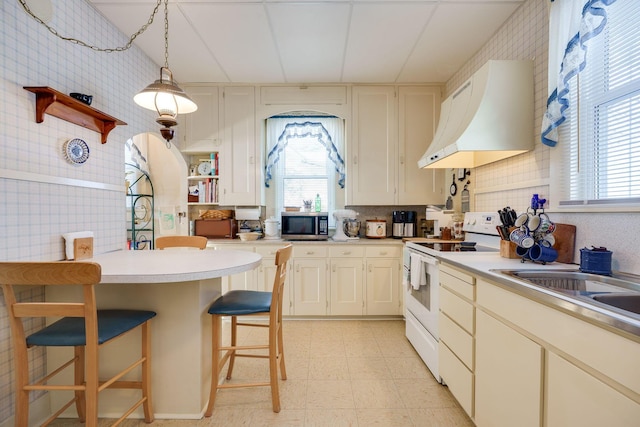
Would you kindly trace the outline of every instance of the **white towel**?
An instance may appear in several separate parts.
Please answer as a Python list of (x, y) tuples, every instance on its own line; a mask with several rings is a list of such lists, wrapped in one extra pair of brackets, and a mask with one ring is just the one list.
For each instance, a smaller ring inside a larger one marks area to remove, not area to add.
[(426, 285), (426, 280), (425, 271), (423, 270), (423, 266), (422, 257), (418, 254), (413, 254), (413, 252), (410, 256), (410, 282), (411, 286), (414, 290), (418, 290), (420, 286)]
[(66, 233), (61, 236), (65, 239), (65, 252), (67, 260), (71, 260), (75, 258), (74, 249), (74, 243), (75, 239), (80, 238), (85, 238), (89, 237), (93, 238), (94, 236), (93, 232), (89, 231), (84, 231), (82, 232), (78, 232)]

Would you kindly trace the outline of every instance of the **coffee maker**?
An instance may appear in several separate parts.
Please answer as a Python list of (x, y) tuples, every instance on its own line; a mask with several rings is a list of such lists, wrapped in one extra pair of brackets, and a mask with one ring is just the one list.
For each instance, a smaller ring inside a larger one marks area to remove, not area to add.
[(404, 234), (403, 232), (404, 237), (415, 237), (416, 235), (417, 219), (417, 215), (416, 211), (405, 211), (404, 220)]
[(392, 216), (392, 237), (398, 239), (404, 237), (405, 219), (405, 211), (393, 211)]

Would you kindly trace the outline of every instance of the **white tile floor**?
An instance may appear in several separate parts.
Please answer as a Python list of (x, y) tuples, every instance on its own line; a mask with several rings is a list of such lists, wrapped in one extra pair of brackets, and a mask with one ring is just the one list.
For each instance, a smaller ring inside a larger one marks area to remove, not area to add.
[[(404, 320), (284, 320), (285, 357), (288, 380), (280, 382), (282, 411), (277, 414), (271, 411), (270, 388), (264, 387), (219, 390), (213, 417), (195, 421), (155, 420), (154, 426), (293, 426), (297, 427), (306, 426), (413, 426), (428, 427), (473, 426), (472, 422), (459, 406), (447, 388), (437, 383), (404, 335)], [(261, 378), (268, 379), (267, 363), (264, 359), (238, 358), (234, 369), (233, 382)], [(243, 328), (246, 332), (239, 335), (239, 341), (253, 342), (266, 339), (266, 328)], [(69, 427), (81, 424), (68, 420), (58, 420), (51, 425)], [(121, 425), (141, 427), (147, 424), (137, 420), (128, 420)], [(109, 420), (101, 420), (101, 425), (109, 425)]]

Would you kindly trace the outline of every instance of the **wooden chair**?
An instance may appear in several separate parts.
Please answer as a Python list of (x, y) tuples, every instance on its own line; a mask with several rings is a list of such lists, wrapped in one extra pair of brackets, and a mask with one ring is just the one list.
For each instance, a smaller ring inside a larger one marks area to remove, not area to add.
[(162, 250), (166, 248), (173, 247), (187, 247), (198, 248), (202, 250), (206, 249), (207, 242), (208, 238), (201, 236), (163, 236), (156, 238), (155, 242), (156, 248)]
[[(277, 372), (279, 364), (282, 379), (287, 380), (283, 348), (282, 323), (282, 311), (283, 289), (285, 283), (287, 263), (291, 256), (293, 246), (289, 244), (276, 252), (275, 263), (277, 267), (272, 292), (237, 290), (228, 292), (213, 302), (208, 311), (212, 316), (212, 376), (210, 396), (205, 416), (210, 417), (213, 411), (217, 390), (223, 388), (271, 386), (273, 412), (280, 412), (280, 404)], [(230, 381), (236, 357), (248, 357), (269, 358), (270, 381), (238, 384), (219, 383), (219, 375), (228, 359), (229, 363), (226, 379)], [(265, 345), (255, 345), (237, 346), (237, 326), (262, 327), (269, 327), (269, 343)], [(222, 347), (222, 316), (231, 316), (231, 345)], [(269, 316), (268, 324), (248, 323), (240, 323), (236, 320), (238, 316), (265, 315)], [(246, 354), (237, 352), (244, 350), (258, 350), (256, 349), (268, 350), (268, 354)], [(220, 358), (222, 351), (227, 352)]]
[[(79, 420), (89, 427), (95, 427), (98, 422), (98, 393), (107, 388), (141, 389), (142, 396), (114, 425), (119, 423), (142, 404), (146, 423), (154, 421), (151, 399), (150, 370), (151, 345), (149, 320), (157, 315), (154, 311), (132, 310), (96, 310), (95, 286), (101, 281), (101, 268), (99, 264), (88, 262), (64, 262), (0, 262), (0, 283), (2, 287), (11, 329), (15, 375), (15, 427), (29, 426), (29, 393), (33, 390), (68, 390), (74, 392), (73, 398), (43, 423), (47, 425), (75, 402)], [(142, 333), (141, 357), (106, 381), (99, 380), (99, 347), (140, 326)], [(50, 375), (33, 383), (29, 381), (28, 348), (35, 346), (67, 346), (75, 348), (73, 357), (59, 367), (49, 367)], [(81, 286), (83, 294), (82, 302), (18, 302), (15, 295), (14, 286)], [(22, 318), (63, 317), (57, 321), (26, 337)], [(49, 384), (49, 380), (70, 366), (75, 374), (73, 384)], [(139, 366), (141, 370), (141, 381), (121, 380), (122, 376)]]

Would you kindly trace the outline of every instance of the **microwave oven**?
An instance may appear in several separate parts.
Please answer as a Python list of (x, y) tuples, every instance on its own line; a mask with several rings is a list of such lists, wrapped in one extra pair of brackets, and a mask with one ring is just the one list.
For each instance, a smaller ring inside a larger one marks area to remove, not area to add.
[(281, 238), (289, 240), (324, 240), (328, 239), (328, 233), (329, 229), (328, 212), (282, 212), (281, 221)]

